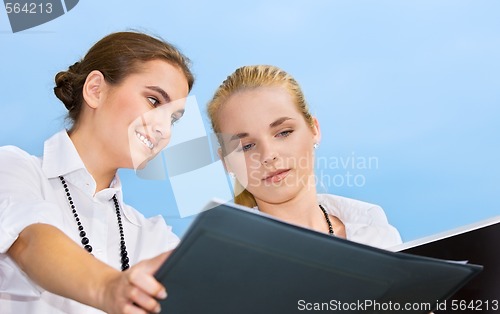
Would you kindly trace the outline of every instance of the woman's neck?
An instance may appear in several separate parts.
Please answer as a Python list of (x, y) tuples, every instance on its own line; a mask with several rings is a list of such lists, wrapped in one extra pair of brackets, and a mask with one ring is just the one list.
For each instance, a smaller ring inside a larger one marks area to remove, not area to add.
[(70, 132), (70, 137), (76, 149), (86, 168), (94, 179), (96, 184), (96, 188), (95, 193), (109, 187), (116, 173), (117, 169), (110, 166), (106, 159), (101, 152), (105, 151), (104, 147), (99, 147), (99, 143), (89, 139), (94, 139), (96, 137), (86, 133), (81, 128)]
[(289, 223), (322, 232), (328, 231), (328, 224), (327, 224), (323, 213), (319, 207), (317, 200), (316, 190), (312, 188), (303, 191), (293, 198), (284, 202), (278, 203), (271, 203), (256, 199), (260, 211), (271, 215)]

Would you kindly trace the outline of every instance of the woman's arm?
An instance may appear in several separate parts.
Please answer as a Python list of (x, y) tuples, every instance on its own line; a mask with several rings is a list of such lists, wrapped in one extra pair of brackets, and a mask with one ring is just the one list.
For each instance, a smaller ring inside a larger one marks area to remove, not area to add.
[(134, 266), (125, 272), (121, 272), (107, 265), (91, 255), (84, 250), (57, 228), (47, 224), (31, 224), (23, 230), (7, 252), (11, 257), (28, 276), (41, 287), (51, 292), (100, 309), (108, 313), (136, 313), (159, 312), (161, 307), (155, 298), (166, 298), (165, 288), (155, 280), (153, 275), (170, 253), (164, 253), (152, 259), (143, 261)]

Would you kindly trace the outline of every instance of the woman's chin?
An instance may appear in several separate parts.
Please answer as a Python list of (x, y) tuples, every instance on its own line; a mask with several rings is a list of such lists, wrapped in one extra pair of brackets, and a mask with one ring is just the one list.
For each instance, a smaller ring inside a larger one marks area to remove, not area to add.
[(132, 163), (132, 168), (136, 170), (140, 170), (145, 168), (147, 164), (154, 156), (153, 154), (146, 154), (143, 152), (135, 152), (137, 153), (132, 153), (131, 159)]

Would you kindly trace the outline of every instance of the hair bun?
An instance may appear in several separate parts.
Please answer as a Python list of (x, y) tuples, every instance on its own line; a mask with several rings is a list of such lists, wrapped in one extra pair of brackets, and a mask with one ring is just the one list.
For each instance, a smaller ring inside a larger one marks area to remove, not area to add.
[(74, 63), (74, 64), (69, 67), (68, 71), (73, 73), (75, 74), (79, 74), (80, 66), (80, 62), (78, 61)]
[(71, 110), (75, 105), (74, 84), (79, 75), (80, 62), (77, 62), (70, 66), (67, 71), (62, 71), (56, 74), (55, 79), (55, 83), (54, 92), (57, 98), (59, 98), (64, 104), (67, 109)]
[(54, 92), (57, 98), (59, 98), (64, 104), (67, 109), (71, 110), (73, 106), (74, 97), (73, 96), (73, 81), (74, 75), (68, 71), (60, 71), (55, 77), (55, 81), (56, 85), (54, 88)]

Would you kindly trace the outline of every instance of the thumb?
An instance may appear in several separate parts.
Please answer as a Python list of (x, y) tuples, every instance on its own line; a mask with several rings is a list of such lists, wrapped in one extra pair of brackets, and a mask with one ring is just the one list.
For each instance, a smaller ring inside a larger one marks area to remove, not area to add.
[(153, 276), (154, 274), (170, 255), (172, 251), (170, 251), (161, 254), (153, 258), (144, 260), (127, 271), (129, 274), (129, 281), (134, 285), (145, 291), (151, 295), (153, 295), (160, 299), (164, 299), (166, 296), (166, 292), (164, 287), (158, 282), (157, 282)]
[(147, 272), (152, 274), (155, 273), (166, 260), (171, 254), (174, 251), (169, 251), (158, 255), (158, 256), (152, 258), (145, 261), (145, 269)]

